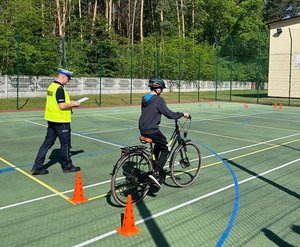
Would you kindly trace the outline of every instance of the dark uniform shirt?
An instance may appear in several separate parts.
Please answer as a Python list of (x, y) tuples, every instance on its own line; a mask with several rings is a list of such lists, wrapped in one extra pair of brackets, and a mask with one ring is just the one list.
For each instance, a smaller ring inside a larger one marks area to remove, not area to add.
[[(65, 103), (65, 95), (64, 90), (62, 85), (57, 89), (56, 96), (57, 103)], [(55, 81), (54, 83), (60, 84), (59, 82)]]

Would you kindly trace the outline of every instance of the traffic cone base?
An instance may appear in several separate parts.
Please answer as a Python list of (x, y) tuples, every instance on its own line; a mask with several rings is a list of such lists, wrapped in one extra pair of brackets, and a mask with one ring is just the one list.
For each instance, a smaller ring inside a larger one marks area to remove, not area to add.
[(247, 109), (249, 108), (249, 105), (246, 103), (244, 103), (244, 108)]
[(81, 174), (80, 170), (78, 173), (77, 171), (75, 186), (73, 197), (69, 199), (69, 201), (75, 204), (83, 203), (88, 201), (88, 200), (84, 195), (82, 181)]
[(131, 195), (128, 195), (125, 210), (124, 215), (123, 222), (122, 226), (116, 229), (117, 232), (127, 237), (134, 235), (140, 232), (141, 230), (137, 227), (135, 225), (133, 210), (132, 204), (132, 200)]
[(127, 237), (129, 237), (138, 233), (142, 230), (135, 226), (132, 226), (129, 231), (128, 229), (124, 231), (123, 227), (120, 227), (116, 229), (117, 232)]

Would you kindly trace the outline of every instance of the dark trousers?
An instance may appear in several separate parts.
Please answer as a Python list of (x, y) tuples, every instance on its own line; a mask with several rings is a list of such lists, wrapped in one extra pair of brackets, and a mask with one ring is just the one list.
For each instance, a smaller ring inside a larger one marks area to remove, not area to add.
[(151, 138), (155, 144), (154, 149), (154, 153), (156, 161), (156, 165), (155, 165), (154, 169), (158, 171), (163, 169), (164, 166), (167, 160), (167, 158), (170, 152), (167, 145), (168, 143), (166, 137), (159, 131), (155, 133), (142, 133), (141, 131), (141, 135), (147, 137)]
[(60, 148), (62, 162), (61, 166), (63, 169), (68, 166), (73, 164), (72, 163), (70, 156), (71, 140), (71, 130), (70, 123), (59, 123), (49, 122), (48, 120), (48, 124), (47, 133), (45, 139), (43, 143), (39, 149), (37, 156), (35, 160), (34, 168), (39, 169), (43, 166), (47, 152), (53, 146), (55, 142), (57, 137), (58, 137), (61, 145)]

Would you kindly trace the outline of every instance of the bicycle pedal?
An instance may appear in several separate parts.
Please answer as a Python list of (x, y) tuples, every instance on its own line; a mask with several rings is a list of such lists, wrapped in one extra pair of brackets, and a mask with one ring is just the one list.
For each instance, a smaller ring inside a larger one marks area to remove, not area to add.
[(152, 181), (154, 184), (152, 184), (158, 187), (161, 188), (161, 185), (158, 181), (153, 175), (149, 175), (149, 177)]

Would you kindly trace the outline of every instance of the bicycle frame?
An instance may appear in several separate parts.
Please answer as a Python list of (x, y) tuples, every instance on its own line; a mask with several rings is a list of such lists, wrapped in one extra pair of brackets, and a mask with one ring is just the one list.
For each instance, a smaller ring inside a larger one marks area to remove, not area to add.
[[(172, 134), (169, 142), (168, 143), (168, 148), (170, 152), (167, 157), (168, 160), (177, 146), (182, 143), (184, 143), (188, 140), (186, 140), (181, 136), (178, 123), (178, 119), (175, 119), (175, 129)], [(153, 145), (154, 144), (150, 143), (150, 150), (142, 150), (152, 158), (152, 160), (156, 160), (155, 159), (153, 152)]]
[(188, 140), (186, 140), (181, 136), (178, 123), (178, 119), (175, 119), (175, 129), (172, 134), (170, 140), (168, 144), (168, 147), (170, 152), (168, 156), (168, 159), (172, 153), (175, 149), (176, 146), (182, 143), (184, 143)]

